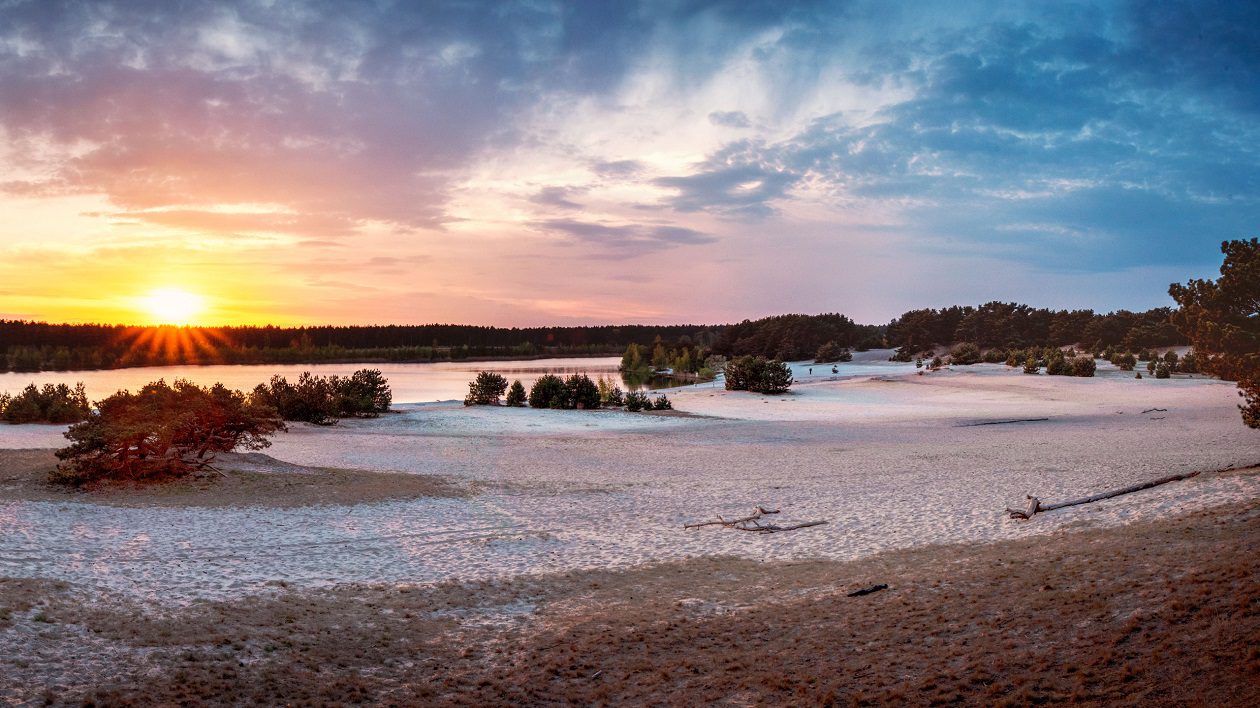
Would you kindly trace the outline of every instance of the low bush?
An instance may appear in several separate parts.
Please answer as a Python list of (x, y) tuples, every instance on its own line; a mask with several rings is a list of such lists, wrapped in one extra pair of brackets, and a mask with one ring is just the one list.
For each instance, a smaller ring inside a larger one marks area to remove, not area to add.
[(981, 362), (981, 353), (979, 348), (976, 344), (969, 342), (963, 342), (956, 345), (952, 348), (949, 356), (951, 365), (971, 365)]
[(249, 394), (252, 402), (275, 409), (281, 418), (288, 421), (299, 421), (328, 426), (345, 417), (375, 417), (388, 410), (392, 402), (392, 393), (387, 381), (379, 370), (362, 369), (347, 377), (331, 376), (325, 377), (303, 372), (295, 383), (291, 383), (283, 376), (273, 376), (269, 383), (259, 385)]
[(793, 382), (790, 367), (780, 360), (767, 360), (763, 357), (741, 356), (728, 362), (726, 368), (725, 389), (730, 390), (744, 390), (769, 394), (779, 394), (787, 391)]
[(1168, 379), (1171, 377), (1172, 367), (1167, 361), (1161, 361), (1155, 366), (1154, 374), (1156, 379)]
[(638, 391), (632, 391), (626, 395), (625, 403), (627, 411), (632, 412), (638, 412), (646, 409), (650, 410), (653, 404), (649, 400), (645, 393)]
[(1090, 356), (1076, 357), (1070, 360), (1070, 369), (1069, 374), (1078, 377), (1091, 377), (1095, 376), (1096, 368), (1096, 361)]
[(668, 398), (664, 394), (660, 394), (652, 400), (652, 408), (655, 410), (672, 410), (672, 404)]
[(601, 399), (598, 387), (586, 374), (573, 374), (566, 382), (566, 387), (568, 391), (566, 408), (574, 408), (582, 410), (593, 410), (601, 407)]
[(1041, 364), (1035, 355), (1030, 354), (1026, 359), (1023, 366), (1023, 374), (1035, 375), (1039, 374)]
[(72, 389), (65, 384), (46, 384), (38, 389), (34, 384), (30, 384), (13, 398), (6, 394), (0, 395), (0, 420), (13, 424), (28, 423), (71, 423), (81, 421), (88, 416), (90, 409), (84, 386), (81, 382)]
[(170, 386), (160, 379), (135, 393), (120, 391), (98, 403), (97, 410), (65, 432), (71, 445), (55, 452), (62, 461), (50, 477), (55, 482), (77, 485), (103, 479), (142, 480), (183, 475), (211, 464), (218, 452), (229, 452), (239, 447), (256, 450), (269, 446), (268, 436), (285, 428), (275, 409), (237, 391), (230, 390), (218, 383), (207, 389), (180, 379)]
[(820, 346), (815, 355), (815, 363), (848, 362), (852, 360), (852, 354), (848, 348), (842, 347), (834, 341), (830, 341)]
[(570, 407), (568, 403), (568, 390), (563, 379), (553, 374), (545, 374), (537, 379), (531, 388), (528, 398), (529, 406), (535, 408), (544, 408), (561, 409)]
[(527, 395), (522, 383), (519, 379), (513, 382), (507, 393), (506, 401), (506, 405), (513, 407), (521, 407), (527, 405)]
[(508, 388), (508, 383), (505, 377), (499, 374), (487, 371), (481, 371), (474, 380), (469, 382), (469, 392), (464, 401), (465, 406), (478, 405), (498, 405), (500, 399)]

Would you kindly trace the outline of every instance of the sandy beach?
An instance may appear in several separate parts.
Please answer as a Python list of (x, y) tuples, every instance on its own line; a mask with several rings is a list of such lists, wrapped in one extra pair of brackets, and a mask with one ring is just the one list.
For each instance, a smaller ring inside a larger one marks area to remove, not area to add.
[[(862, 632), (875, 656), (905, 640), (924, 653), (954, 631), (985, 637), (991, 651), (1037, 653), (1005, 638), (1007, 622), (1039, 634), (1061, 630), (1017, 616), (1030, 586), (1066, 589), (1031, 566), (1081, 562), (1072, 593), (1098, 582), (1126, 590), (1101, 606), (1039, 603), (1036, 612), (1106, 618), (1091, 640), (1101, 644), (1133, 618), (1164, 617), (1176, 573), (1195, 574), (1208, 556), (1150, 550), (1151, 539), (1176, 530), (1180, 542), (1202, 549), (1216, 533), (1221, 559), (1255, 553), (1260, 492), (1260, 433), (1238, 423), (1234, 386), (1204, 378), (1136, 379), (1103, 365), (1094, 380), (1025, 375), (996, 364), (918, 375), (903, 365), (883, 367), (873, 352), (850, 377), (803, 364), (791, 393), (768, 397), (701, 385), (668, 391), (677, 410), (669, 415), (467, 407), (454, 403), (401, 404), (392, 415), (325, 427), (294, 425), (265, 452), (222, 459), (223, 473), (160, 490), (114, 488), (69, 493), (41, 483), (63, 428), (7, 425), (0, 433), (0, 576), (9, 577), (0, 636), (12, 681), (0, 692), (8, 700), (41, 700), (47, 684), (59, 702), (97, 695), (138, 701), (132, 681), (191, 652), (214, 665), (230, 653), (241, 677), (279, 676), (319, 634), (346, 631), (364, 643), (403, 641), (408, 648), (377, 665), (355, 649), (327, 650), (322, 678), (368, 700), (513, 701), (646, 699), (669, 703), (668, 695), (741, 704), (799, 696), (810, 703), (865, 695), (891, 701), (948, 664), (958, 677), (922, 694), (982, 703), (1046, 694), (1107, 701), (1115, 694), (1091, 692), (1109, 673), (1071, 684), (963, 683), (961, 663), (980, 661), (977, 645), (901, 671), (873, 668), (863, 681), (841, 681), (857, 659), (810, 644), (782, 686), (740, 674), (749, 685), (723, 683), (724, 669), (696, 665), (696, 680), (678, 678), (683, 663), (591, 664), (587, 674), (625, 672), (630, 678), (572, 689), (578, 674), (537, 675), (530, 653), (579, 655), (615, 634), (625, 651), (636, 628), (698, 621), (687, 641), (736, 641), (738, 617), (765, 630), (745, 641), (779, 647), (790, 634), (809, 645), (812, 623), (840, 622)], [(1053, 503), (1191, 470), (1205, 472), (1191, 480), (1018, 521), (1002, 513), (1031, 494)], [(827, 522), (808, 529), (763, 535), (715, 527), (683, 530), (685, 523), (746, 515), (757, 506), (779, 510), (775, 523)], [(889, 582), (893, 591), (874, 599), (882, 613), (824, 620), (824, 606), (850, 607), (844, 592), (869, 582)], [(910, 636), (906, 617), (923, 618), (943, 583), (983, 597), (941, 605), (937, 640)], [(1254, 629), (1256, 614), (1241, 586), (1256, 580), (1222, 565), (1229, 586), (1211, 589), (1244, 604), (1213, 609)], [(163, 622), (207, 622), (211, 616), (230, 619), (224, 641), (162, 636)], [(65, 662), (98, 649), (132, 673), (75, 674)], [(258, 701), (303, 700), (292, 685), (273, 677)], [(405, 630), (439, 636), (452, 657), (391, 634)], [(121, 613), (151, 618), (136, 630), (108, 629)], [(503, 682), (507, 665), (528, 673), (512, 691)], [(1150, 563), (1179, 563), (1174, 575), (1151, 575)], [(746, 661), (757, 652), (742, 640), (729, 650)], [(330, 629), (328, 615), (344, 611), (356, 618)], [(1237, 668), (1254, 683), (1255, 656)], [(1171, 625), (1148, 633), (1154, 648)], [(637, 651), (668, 635), (637, 639)], [(1023, 564), (1014, 578), (1001, 567), (1008, 562)], [(1113, 556), (1120, 575), (1101, 568)], [(296, 629), (276, 624), (293, 613)]]

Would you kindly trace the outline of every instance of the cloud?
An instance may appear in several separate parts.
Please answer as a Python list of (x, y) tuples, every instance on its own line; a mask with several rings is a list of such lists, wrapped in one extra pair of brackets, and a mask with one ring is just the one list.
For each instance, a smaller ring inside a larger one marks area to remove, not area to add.
[(708, 114), (709, 122), (714, 125), (738, 128), (747, 128), (752, 125), (746, 114), (741, 111), (715, 111)]
[(594, 245), (603, 250), (629, 256), (642, 255), (680, 246), (709, 244), (718, 240), (714, 237), (689, 228), (665, 225), (621, 224), (614, 225), (568, 219), (551, 219), (534, 223), (535, 228), (565, 235), (580, 243)]
[(585, 189), (580, 188), (551, 186), (543, 188), (529, 200), (536, 204), (564, 209), (579, 209), (582, 205), (567, 198), (573, 194), (583, 193)]

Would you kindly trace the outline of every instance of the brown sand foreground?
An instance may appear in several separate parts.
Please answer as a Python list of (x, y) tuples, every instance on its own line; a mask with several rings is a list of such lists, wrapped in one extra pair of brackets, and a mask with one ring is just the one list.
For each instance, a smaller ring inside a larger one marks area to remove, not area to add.
[(287, 508), (323, 504), (347, 505), (396, 499), (465, 496), (471, 493), (471, 489), (441, 476), (313, 467), (289, 464), (259, 453), (239, 453), (220, 455), (217, 466), (222, 472), (203, 472), (193, 477), (156, 484), (98, 483), (78, 489), (47, 483), (48, 473), (58, 462), (52, 449), (0, 449), (0, 501), (88, 502), (100, 505), (158, 507), (196, 506), (213, 508), (251, 506)]
[[(702, 559), (615, 572), (599, 571), (436, 587), (346, 586), (320, 591), (278, 590), (274, 596), (159, 610), (119, 602), (81, 602), (75, 588), (49, 580), (0, 579), (0, 700), (111, 705), (290, 704), (496, 705), (583, 704), (735, 705), (924, 704), (955, 702), (984, 705), (1066, 702), (1132, 705), (1260, 705), (1260, 501), (1161, 520), (984, 545), (931, 547), (884, 554), (852, 562), (763, 563), (726, 559)], [(847, 597), (847, 591), (883, 582), (889, 589), (862, 597)]]

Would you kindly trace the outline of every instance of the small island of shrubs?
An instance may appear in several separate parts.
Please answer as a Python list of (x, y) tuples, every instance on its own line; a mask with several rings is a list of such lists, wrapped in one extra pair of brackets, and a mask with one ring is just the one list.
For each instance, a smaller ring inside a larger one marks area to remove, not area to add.
[(465, 406), (498, 406), (506, 390), (505, 404), (510, 407), (525, 407), (561, 410), (591, 410), (624, 408), (630, 412), (672, 409), (672, 404), (663, 393), (650, 399), (646, 394), (636, 391), (626, 394), (617, 385), (601, 376), (597, 382), (585, 374), (574, 374), (566, 378), (551, 374), (545, 374), (536, 380), (527, 394), (520, 380), (515, 381), (509, 386), (503, 375), (483, 370), (469, 384), (469, 392), (464, 401)]

